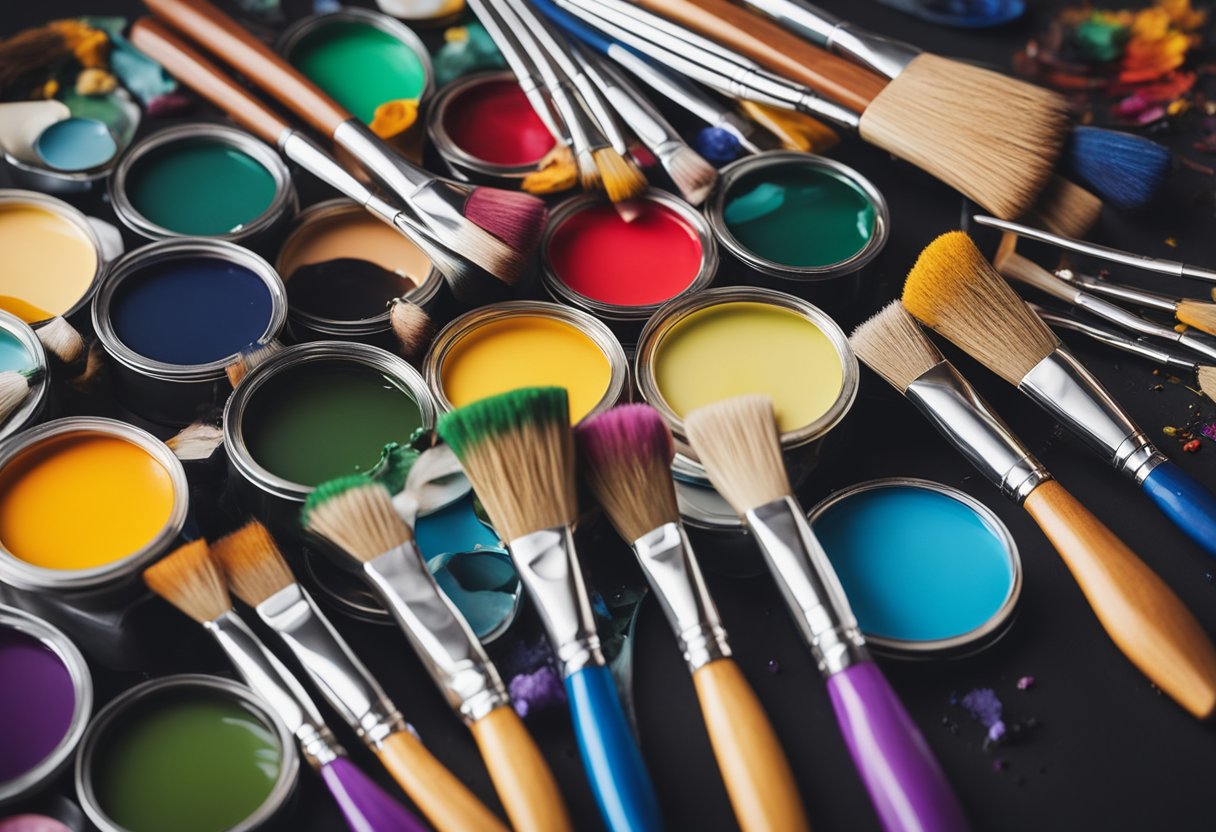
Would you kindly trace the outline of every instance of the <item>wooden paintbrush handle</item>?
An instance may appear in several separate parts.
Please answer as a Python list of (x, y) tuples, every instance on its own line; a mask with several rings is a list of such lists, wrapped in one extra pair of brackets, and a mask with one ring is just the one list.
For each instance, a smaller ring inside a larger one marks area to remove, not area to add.
[(407, 729), (388, 736), (376, 750), (381, 762), (418, 808), (439, 832), (507, 832), (507, 827), (450, 771)]
[(1160, 688), (1196, 717), (1207, 718), (1216, 706), (1216, 649), (1192, 614), (1162, 580), (1113, 533), (1053, 479), (1038, 486), (1025, 500), (1025, 507), (1061, 555), (1107, 633), (1127, 657)]
[(573, 827), (562, 796), (544, 758), (519, 717), (510, 706), (501, 706), (474, 723), (471, 729), (501, 801), (515, 830), (519, 832), (569, 832)]
[(743, 832), (798, 832), (809, 829), (801, 799), (784, 753), (774, 731), (755, 694), (735, 662), (728, 658), (715, 660), (693, 672), (693, 679), (712, 747), (738, 822)]
[(725, 0), (638, 0), (638, 4), (652, 12), (677, 22), (700, 34), (734, 50), (774, 72), (804, 85), (860, 114), (887, 85), (886, 79), (849, 61), (810, 44), (772, 21)]
[(330, 137), (341, 123), (350, 119), (351, 115), (314, 84), (230, 17), (206, 0), (145, 0), (146, 5), (158, 16), (214, 53), (266, 92), (291, 109), (315, 129)]

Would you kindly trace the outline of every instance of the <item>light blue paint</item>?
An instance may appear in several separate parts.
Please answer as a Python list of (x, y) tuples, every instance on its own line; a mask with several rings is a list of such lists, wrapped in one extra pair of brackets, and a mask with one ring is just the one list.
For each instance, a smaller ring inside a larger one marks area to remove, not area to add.
[(23, 343), (15, 336), (6, 330), (0, 329), (0, 372), (14, 370), (26, 370), (34, 367), (34, 359)]
[(437, 556), (454, 552), (470, 551), (476, 548), (500, 547), (498, 534), (476, 516), (473, 506), (473, 495), (471, 490), (461, 498), (434, 512), (418, 518), (415, 527), (416, 542), (420, 550), (428, 560)]
[(1003, 606), (1014, 580), (1011, 560), (998, 534), (969, 506), (941, 492), (913, 486), (887, 486), (856, 493), (829, 507), (814, 523), (814, 531), (830, 557), (864, 633), (871, 636), (909, 641), (931, 641), (963, 635), (985, 624)]
[(117, 152), (117, 144), (109, 128), (100, 121), (88, 118), (72, 117), (49, 125), (39, 136), (35, 143), (35, 150), (42, 161), (49, 167), (64, 171), (83, 171), (93, 169), (110, 161)]

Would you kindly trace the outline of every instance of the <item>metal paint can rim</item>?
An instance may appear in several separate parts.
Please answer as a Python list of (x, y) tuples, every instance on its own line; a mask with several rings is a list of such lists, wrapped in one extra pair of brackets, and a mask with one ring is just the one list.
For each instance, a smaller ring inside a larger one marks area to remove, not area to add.
[(0, 309), (0, 328), (16, 338), (28, 352), (33, 361), (33, 369), (41, 370), (40, 378), (31, 386), (29, 394), (19, 408), (14, 411), (0, 427), (0, 442), (22, 431), (42, 412), (50, 395), (50, 367), (44, 347), (32, 328), (18, 317)]

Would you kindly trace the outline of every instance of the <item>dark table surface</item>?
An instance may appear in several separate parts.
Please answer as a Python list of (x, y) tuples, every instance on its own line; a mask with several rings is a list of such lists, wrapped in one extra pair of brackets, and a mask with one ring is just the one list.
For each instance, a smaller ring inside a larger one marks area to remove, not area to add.
[[(1010, 527), (1023, 557), (1025, 580), (1018, 619), (1004, 638), (977, 656), (947, 661), (881, 661), (884, 669), (933, 747), (978, 830), (1212, 829), (1211, 773), (1216, 770), (1216, 735), (1158, 692), (1109, 642), (1057, 555), (1027, 516), (982, 479), (902, 400), (867, 370), (858, 400), (838, 432), (832, 456), (800, 491), (807, 507), (837, 489), (876, 477), (916, 476), (958, 487), (989, 505)], [(877, 822), (846, 754), (823, 687), (769, 578), (732, 579), (714, 573), (708, 577), (741, 665), (778, 729), (817, 831), (877, 829)], [(1050, 418), (984, 369), (949, 348), (947, 352), (1062, 482), (1149, 563), (1191, 608), (1210, 634), (1216, 634), (1216, 565), (1151, 507), (1146, 498), (1059, 431)], [(655, 601), (645, 600), (634, 636), (633, 692), (641, 744), (671, 829), (734, 829), (687, 672)], [(831, 153), (871, 177), (890, 203), (892, 236), (862, 301), (839, 321), (847, 329), (894, 295), (919, 250), (936, 235), (958, 227), (966, 209), (953, 191), (875, 149), (852, 140)], [(393, 629), (335, 616), (337, 623), (437, 755), (491, 805), (498, 805), (473, 743)], [(1164, 199), (1138, 217), (1106, 211), (1091, 238), (1144, 253), (1208, 265), (1214, 264), (1212, 177), (1179, 167)], [(1160, 428), (1186, 422), (1198, 408), (1216, 417), (1216, 407), (1179, 384), (1161, 383), (1150, 364), (1080, 341), (1074, 350), (1176, 462), (1208, 486), (1216, 489), (1216, 445), (1207, 440), (1199, 454), (1184, 453)], [(1036, 3), (1026, 19), (994, 31), (950, 31), (923, 24), (875, 2), (822, 2), (864, 25), (945, 54), (1003, 66), (1051, 9)], [(200, 629), (157, 603), (154, 658), (137, 668), (90, 651), (100, 706), (115, 694), (149, 676), (172, 672), (224, 672), (224, 660)], [(581, 829), (600, 828), (567, 717), (562, 711), (531, 723)], [(134, 0), (8, 0), (0, 5), (0, 35), (55, 17), (83, 14), (138, 15)], [(582, 545), (592, 584), (608, 597), (640, 580), (627, 550), (601, 525)], [(975, 687), (993, 687), (1004, 702), (1006, 722), (1033, 726), (994, 751), (983, 747), (984, 730), (953, 701)], [(316, 777), (306, 771), (285, 829), (338, 830), (343, 825)], [(1198, 297), (1208, 290), (1202, 285), (1119, 272), (1126, 280)], [(1188, 128), (1159, 137), (1189, 156)], [(355, 752), (367, 770), (391, 785), (362, 749)], [(80, 207), (104, 216), (109, 208), (87, 198)], [(1015, 682), (1026, 674), (1036, 678), (1033, 688), (1019, 692)], [(71, 795), (71, 777), (65, 774), (58, 792)], [(512, 646), (496, 644), (491, 651), (501, 658)], [(304, 190), (317, 199), (322, 193), (312, 182)]]

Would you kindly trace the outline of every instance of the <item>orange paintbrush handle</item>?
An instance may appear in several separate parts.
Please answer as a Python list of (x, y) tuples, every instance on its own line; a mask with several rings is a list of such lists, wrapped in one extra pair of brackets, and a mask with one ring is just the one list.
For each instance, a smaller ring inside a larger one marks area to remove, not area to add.
[(500, 706), (472, 724), (471, 729), (499, 796), (516, 832), (569, 832), (573, 827), (562, 796), (543, 756), (515, 711), (509, 706)]
[(693, 672), (693, 679), (710, 739), (737, 820), (743, 832), (798, 832), (809, 828), (802, 802), (783, 750), (770, 723), (753, 691), (735, 662), (728, 658), (715, 660)]
[(1216, 706), (1216, 650), (1196, 619), (1168, 586), (1115, 535), (1055, 480), (1048, 480), (1032, 491), (1023, 504), (1064, 560), (1108, 635), (1131, 661), (1160, 688), (1196, 717), (1207, 718)]

